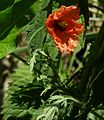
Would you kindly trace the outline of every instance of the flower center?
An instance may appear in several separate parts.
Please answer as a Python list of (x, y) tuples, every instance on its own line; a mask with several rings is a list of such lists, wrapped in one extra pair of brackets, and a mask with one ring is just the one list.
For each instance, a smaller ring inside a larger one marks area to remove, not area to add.
[(65, 30), (68, 25), (65, 21), (54, 21), (54, 26), (55, 30), (60, 30), (61, 32)]

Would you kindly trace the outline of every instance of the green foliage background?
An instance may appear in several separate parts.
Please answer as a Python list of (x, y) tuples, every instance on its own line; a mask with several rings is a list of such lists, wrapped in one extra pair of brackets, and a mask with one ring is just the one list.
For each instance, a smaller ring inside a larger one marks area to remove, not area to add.
[[(104, 111), (104, 95), (103, 91), (104, 81), (104, 28), (104, 21), (99, 32), (95, 33), (86, 34), (86, 33), (81, 34), (78, 38), (79, 43), (75, 50), (72, 54), (66, 56), (62, 56), (60, 52), (56, 49), (52, 39), (47, 32), (44, 24), (47, 17), (53, 10), (58, 9), (62, 5), (74, 5), (78, 4), (80, 8), (82, 16), (79, 21), (84, 22), (87, 29), (89, 21), (89, 15), (88, 6), (89, 8), (88, 0), (78, 0), (73, 1), (55, 0), (1, 0), (0, 4), (0, 56), (1, 58), (5, 56), (10, 53), (16, 57), (23, 62), (17, 65), (18, 66), (10, 76), (10, 80), (8, 89), (5, 94), (2, 113), (3, 115), (3, 120), (68, 120), (94, 120), (94, 118), (103, 119), (103, 115), (99, 115), (99, 110)], [(22, 46), (23, 47), (19, 46), (21, 39), (17, 39), (20, 33), (26, 33), (26, 47)], [(25, 60), (20, 54), (22, 51), (28, 52)], [(103, 0), (99, 0), (99, 3), (102, 10), (104, 10), (104, 4)], [(91, 117), (92, 113), (94, 116), (93, 118)]]

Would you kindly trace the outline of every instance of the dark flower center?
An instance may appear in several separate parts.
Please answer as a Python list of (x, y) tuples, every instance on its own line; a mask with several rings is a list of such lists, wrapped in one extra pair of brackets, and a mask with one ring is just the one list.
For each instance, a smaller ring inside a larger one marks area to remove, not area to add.
[(55, 31), (56, 30), (60, 30), (62, 32), (65, 30), (68, 25), (65, 21), (56, 21), (55, 19), (54, 24)]

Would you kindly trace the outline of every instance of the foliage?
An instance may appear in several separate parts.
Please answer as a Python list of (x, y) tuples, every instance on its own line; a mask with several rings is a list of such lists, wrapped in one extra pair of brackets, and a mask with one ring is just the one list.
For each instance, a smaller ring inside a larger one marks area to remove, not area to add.
[(0, 57), (1, 57), (13, 51), (16, 47), (16, 43), (18, 43), (18, 39), (17, 41), (16, 38), (18, 34), (24, 27), (28, 26), (29, 22), (30, 21), (31, 21), (35, 14), (37, 12), (43, 9), (47, 6), (49, 0), (30, 0), (32, 1), (28, 0), (27, 1), (23, 0), (8, 0), (10, 1), (6, 3), (8, 5), (5, 5), (5, 1), (6, 0), (4, 0), (0, 2), (1, 5), (0, 10), (1, 8), (0, 13), (0, 27), (1, 25), (0, 32), (0, 45), (4, 47), (0, 47)]
[[(85, 23), (85, 30), (88, 26), (89, 22), (89, 13), (88, 9), (89, 7), (88, 0), (71, 1), (57, 0), (10, 0), (6, 1), (4, 0), (0, 2), (0, 57), (2, 57), (12, 52), (12, 54), (24, 63), (18, 63), (17, 66), (18, 66), (10, 76), (9, 78), (10, 80), (8, 89), (5, 93), (3, 108), (2, 112), (3, 116), (3, 120), (66, 120), (68, 119), (73, 120), (85, 120), (89, 119), (94, 120), (95, 116), (100, 119), (104, 119), (99, 112), (101, 109), (101, 113), (104, 109), (104, 72), (104, 36), (104, 21), (102, 25), (101, 24), (100, 30), (95, 33), (91, 32), (87, 33), (83, 33), (78, 36), (78, 44), (74, 52), (68, 55), (61, 54), (55, 46), (53, 40), (47, 32), (45, 25), (45, 21), (48, 15), (53, 11), (58, 8), (62, 5), (74, 5), (78, 4), (80, 8), (82, 14), (79, 21)], [(26, 39), (25, 44), (20, 45), (22, 35), (19, 39), (18, 35), (22, 33), (26, 33)], [(26, 47), (25, 56), (23, 53), (23, 57), (19, 54), (23, 52), (24, 46)], [(102, 7), (99, 9), (103, 9), (103, 1), (99, 1)], [(100, 6), (93, 6), (98, 9)], [(91, 117), (92, 113), (94, 117)]]

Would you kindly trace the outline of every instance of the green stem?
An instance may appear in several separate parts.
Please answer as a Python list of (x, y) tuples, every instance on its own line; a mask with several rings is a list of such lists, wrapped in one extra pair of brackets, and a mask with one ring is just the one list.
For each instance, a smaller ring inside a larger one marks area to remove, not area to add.
[[(82, 78), (80, 82), (80, 88), (79, 86), (80, 92), (83, 96), (83, 102), (85, 103), (89, 100), (90, 96), (90, 93), (93, 82), (93, 80), (94, 80), (95, 82), (96, 78), (95, 76), (95, 80), (93, 78), (93, 74), (95, 74), (93, 70), (94, 70), (95, 66), (98, 62), (99, 61), (100, 63), (100, 58), (104, 50), (104, 21), (103, 23), (100, 30), (98, 35), (96, 39), (94, 45), (93, 43), (90, 49), (90, 54), (89, 54), (87, 63), (91, 64), (90, 66), (83, 71)], [(93, 101), (90, 101), (90, 102), (83, 111), (84, 111), (80, 118), (80, 120), (86, 120), (87, 115), (88, 113), (91, 109), (91, 102)], [(100, 73), (98, 73), (98, 75), (97, 78), (98, 77)]]
[(13, 53), (18, 54), (22, 53), (23, 52), (27, 52), (28, 50), (28, 46), (24, 46), (26, 47), (17, 47)]
[(97, 36), (94, 45), (93, 43), (90, 49), (90, 55), (89, 53), (87, 64), (90, 64), (90, 66), (86, 68), (83, 72), (79, 87), (81, 95), (82, 94), (84, 94), (86, 89), (86, 86), (88, 82), (89, 78), (91, 75), (93, 68), (96, 63), (96, 61), (98, 61), (101, 56), (102, 53), (104, 49), (104, 39), (103, 41), (104, 37), (104, 21), (99, 32)]
[(76, 57), (76, 51), (73, 53), (72, 54), (69, 66), (68, 67), (68, 71), (67, 69), (68, 72), (69, 77), (70, 76), (73, 64)]
[(21, 61), (25, 64), (28, 65), (27, 61), (23, 59), (23, 58), (18, 55), (14, 53), (11, 53), (11, 55), (12, 55)]
[(36, 32), (33, 32), (35, 33), (31, 36), (29, 41), (30, 41), (31, 44), (31, 41), (36, 34), (45, 27), (43, 26), (39, 28), (39, 30), (38, 28)]
[(52, 59), (48, 57), (47, 56), (48, 63), (49, 65), (52, 69), (55, 76), (56, 81), (61, 87), (62, 85), (60, 81), (60, 78), (58, 74), (57, 67), (56, 69), (55, 63), (53, 63)]

